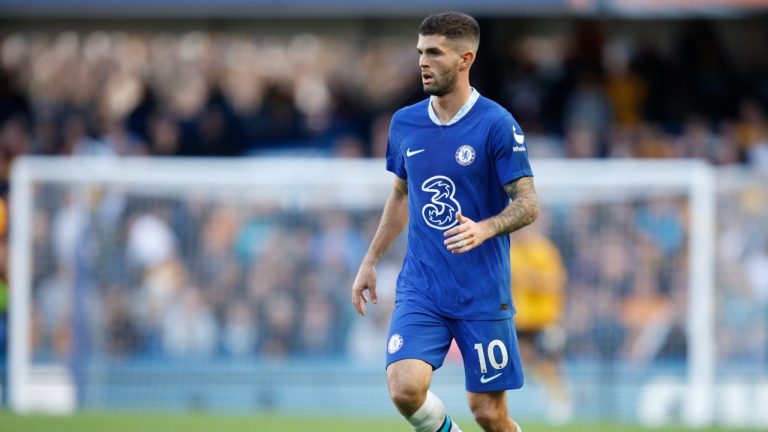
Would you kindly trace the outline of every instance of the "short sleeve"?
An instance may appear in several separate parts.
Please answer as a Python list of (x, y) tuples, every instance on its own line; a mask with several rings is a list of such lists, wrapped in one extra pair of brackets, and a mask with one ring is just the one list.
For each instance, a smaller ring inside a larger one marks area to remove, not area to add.
[(523, 177), (533, 176), (528, 157), (527, 147), (523, 131), (510, 114), (497, 119), (492, 127), (490, 137), (490, 143), (499, 184), (503, 185)]
[(397, 114), (392, 119), (390, 126), (387, 145), (386, 158), (386, 169), (402, 179), (407, 179), (407, 172), (405, 168), (404, 160), (400, 146), (400, 141), (402, 137), (399, 131), (397, 123)]

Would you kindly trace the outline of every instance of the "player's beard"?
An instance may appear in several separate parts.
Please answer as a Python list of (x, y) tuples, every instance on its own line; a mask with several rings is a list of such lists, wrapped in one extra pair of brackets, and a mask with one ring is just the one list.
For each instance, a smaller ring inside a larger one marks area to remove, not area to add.
[(434, 74), (432, 83), (423, 85), (424, 92), (430, 95), (440, 97), (445, 95), (453, 91), (455, 87), (457, 78), (457, 71), (454, 69), (447, 69), (441, 74)]

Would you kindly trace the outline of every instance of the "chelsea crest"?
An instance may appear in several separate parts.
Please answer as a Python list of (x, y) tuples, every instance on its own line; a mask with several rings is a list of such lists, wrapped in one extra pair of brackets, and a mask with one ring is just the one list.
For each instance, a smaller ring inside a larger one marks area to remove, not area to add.
[(473, 147), (467, 144), (460, 146), (456, 152), (455, 157), (456, 160), (460, 165), (465, 166), (470, 165), (475, 159), (476, 153)]

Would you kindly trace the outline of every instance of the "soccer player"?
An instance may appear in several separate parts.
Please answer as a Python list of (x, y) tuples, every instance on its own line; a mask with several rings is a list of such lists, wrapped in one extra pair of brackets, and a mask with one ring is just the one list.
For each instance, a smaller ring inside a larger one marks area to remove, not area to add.
[(538, 205), (522, 129), (507, 111), (469, 86), (469, 73), (479, 45), (479, 26), (471, 16), (450, 11), (429, 16), (420, 25), (417, 46), (423, 88), (430, 98), (396, 112), (391, 121), (386, 160), (387, 169), (395, 174), (394, 186), (386, 202), (377, 231), (352, 286), (352, 302), (360, 315), (365, 315), (367, 302), (377, 303), (375, 265), (408, 224), (408, 248), (397, 283), (396, 300), (387, 345), (387, 376), (390, 398), (416, 432), (461, 431), (445, 412), (444, 404), (429, 389), (433, 371), (440, 367), (454, 338), (463, 356), (468, 403), (476, 421), (487, 431), (520, 432), (520, 427), (509, 417), (505, 390), (523, 386), (521, 363), (512, 316), (514, 312), (510, 292), (509, 233), (530, 224), (538, 217)]
[(514, 318), (522, 360), (524, 364), (544, 385), (547, 390), (549, 415), (551, 421), (556, 424), (562, 424), (570, 420), (572, 411), (570, 398), (560, 370), (566, 339), (562, 324), (567, 274), (560, 252), (555, 244), (538, 229), (538, 223), (525, 230), (517, 232), (512, 236), (510, 254), (512, 295), (517, 312)]

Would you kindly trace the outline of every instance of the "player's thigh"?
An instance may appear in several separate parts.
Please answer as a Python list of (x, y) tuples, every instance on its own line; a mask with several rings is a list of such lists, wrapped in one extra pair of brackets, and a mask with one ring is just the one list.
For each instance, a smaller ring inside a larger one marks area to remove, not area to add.
[(437, 369), (441, 367), (450, 345), (452, 338), (448, 322), (441, 316), (421, 306), (407, 303), (397, 303), (391, 321), (388, 339), (386, 361), (388, 369), (393, 363), (406, 359), (418, 359), (430, 365), (431, 369)]
[(502, 320), (485, 320), (465, 321), (457, 320), (452, 323), (452, 333), (461, 351), (464, 363), (465, 379), (465, 384), (467, 391), (481, 393), (522, 388), (523, 382), (523, 372), (519, 349), (514, 327), (511, 318)]

